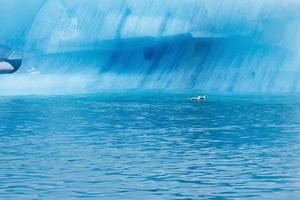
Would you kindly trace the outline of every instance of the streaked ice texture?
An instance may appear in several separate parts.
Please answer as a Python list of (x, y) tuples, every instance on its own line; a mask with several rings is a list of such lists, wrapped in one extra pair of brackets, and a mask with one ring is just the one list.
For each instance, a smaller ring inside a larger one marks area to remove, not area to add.
[(300, 61), (299, 57), (300, 49), (300, 2), (289, 0), (285, 1), (275, 0), (184, 0), (91, 0), (87, 1), (77, 0), (0, 0), (0, 49), (9, 48), (16, 55), (21, 55), (24, 60), (23, 68), (16, 74), (9, 76), (2, 76), (0, 80), (0, 90), (20, 93), (81, 91), (107, 89), (149, 88), (170, 89), (200, 89), (206, 91), (274, 92), (300, 92)]

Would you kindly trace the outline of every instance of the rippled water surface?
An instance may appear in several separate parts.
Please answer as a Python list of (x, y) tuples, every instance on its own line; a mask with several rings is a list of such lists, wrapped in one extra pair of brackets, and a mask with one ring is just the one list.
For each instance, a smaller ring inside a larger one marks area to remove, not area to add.
[(209, 97), (206, 102), (190, 102), (189, 95), (183, 94), (131, 93), (133, 94), (105, 94), (81, 96), (27, 97), (0, 97), (0, 199), (152, 199), (300, 199), (300, 102), (298, 97), (232, 96), (218, 95)]

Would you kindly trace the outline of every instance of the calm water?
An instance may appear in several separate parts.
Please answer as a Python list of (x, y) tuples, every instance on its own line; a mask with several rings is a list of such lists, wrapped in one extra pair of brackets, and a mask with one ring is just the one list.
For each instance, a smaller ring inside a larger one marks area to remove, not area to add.
[(181, 94), (171, 95), (151, 93), (134, 93), (130, 94), (106, 94), (82, 96), (32, 97), (0, 97), (0, 199), (150, 199), (296, 199), (300, 199), (300, 98), (249, 96), (210, 96), (207, 102), (191, 102), (188, 95)]

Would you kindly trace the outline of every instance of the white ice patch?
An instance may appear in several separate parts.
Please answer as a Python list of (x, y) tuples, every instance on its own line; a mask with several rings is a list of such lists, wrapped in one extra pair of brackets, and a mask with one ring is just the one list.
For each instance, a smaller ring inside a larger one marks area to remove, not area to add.
[(93, 83), (93, 77), (85, 75), (55, 75), (35, 74), (33, 77), (33, 74), (16, 74), (14, 75), (9, 75), (1, 77), (0, 82), (0, 92), (1, 90), (0, 96), (21, 95), (44, 95), (67, 94), (72, 94), (83, 93), (87, 91), (87, 88), (90, 88), (90, 84)]
[(14, 67), (8, 63), (6, 62), (0, 62), (0, 73), (9, 73), (13, 71), (14, 69)]

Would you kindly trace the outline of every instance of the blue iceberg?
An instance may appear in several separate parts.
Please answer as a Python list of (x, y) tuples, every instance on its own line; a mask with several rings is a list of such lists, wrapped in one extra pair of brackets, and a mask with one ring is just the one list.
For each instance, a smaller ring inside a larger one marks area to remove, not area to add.
[(4, 77), (0, 80), (20, 90), (43, 91), (59, 90), (78, 91), (109, 89), (199, 89), (205, 91), (268, 92), (296, 92), (300, 90), (300, 62), (299, 58), (300, 46), (300, 17), (299, 13), (300, 3), (292, 0), (283, 1), (275, 0), (252, 1), (214, 0), (191, 0), (187, 1), (173, 0), (164, 1), (158, 0), (120, 0), (116, 1), (108, 0), (92, 0), (88, 1), (72, 0), (32, 0), (22, 1), (14, 0), (8, 1), (0, 0), (0, 22), (2, 26), (0, 33), (0, 44), (9, 47), (14, 54), (22, 55), (23, 65), (19, 71), (12, 76)]

